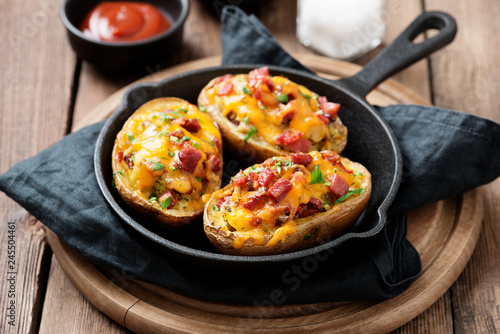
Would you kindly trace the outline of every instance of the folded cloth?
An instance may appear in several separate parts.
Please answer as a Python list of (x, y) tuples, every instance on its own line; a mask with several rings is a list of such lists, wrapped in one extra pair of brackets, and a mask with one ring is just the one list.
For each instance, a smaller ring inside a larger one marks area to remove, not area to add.
[[(159, 253), (157, 248), (120, 220), (101, 194), (94, 174), (93, 157), (96, 140), (104, 122), (94, 124), (68, 136), (37, 155), (14, 166), (0, 177), (0, 189), (22, 206), (86, 258), (96, 265), (123, 277), (153, 283), (178, 293), (212, 301), (265, 305), (390, 298), (402, 293), (421, 273), (421, 264), (418, 254), (406, 239), (406, 210), (440, 199), (451, 197), (493, 180), (500, 175), (500, 125), (482, 118), (433, 107), (395, 105), (378, 109), (392, 127), (399, 141), (406, 165), (404, 179), (385, 228), (374, 237), (362, 240), (350, 240), (336, 249), (334, 255), (303, 266), (293, 267), (279, 275), (256, 281), (211, 279), (210, 275), (193, 275), (191, 268), (185, 268)], [(250, 18), (231, 6), (223, 11), (223, 58), (226, 63), (231, 63), (230, 51), (237, 42), (241, 48), (253, 49), (254, 41), (268, 54), (274, 55), (281, 47), (255, 18)], [(285, 52), (278, 58), (259, 58), (256, 62), (295, 67), (294, 62)], [(251, 63), (255, 60), (253, 52), (249, 60), (240, 55), (238, 62)], [(244, 36), (239, 36), (230, 25), (235, 24), (244, 31)], [(261, 38), (266, 38), (266, 43), (259, 43)]]

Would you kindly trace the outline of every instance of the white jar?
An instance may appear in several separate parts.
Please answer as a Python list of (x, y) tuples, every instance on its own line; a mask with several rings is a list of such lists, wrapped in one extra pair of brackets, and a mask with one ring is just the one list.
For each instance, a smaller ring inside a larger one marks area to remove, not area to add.
[(297, 37), (305, 46), (309, 47), (326, 56), (346, 60), (351, 60), (362, 55), (378, 46), (382, 41), (385, 30), (385, 0), (297, 0)]

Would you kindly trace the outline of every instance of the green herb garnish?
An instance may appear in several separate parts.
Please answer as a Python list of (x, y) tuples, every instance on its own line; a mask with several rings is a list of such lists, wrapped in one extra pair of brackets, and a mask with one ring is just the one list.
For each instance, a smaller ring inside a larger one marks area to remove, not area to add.
[(175, 112), (179, 112), (186, 113), (189, 111), (187, 109), (183, 108), (179, 108), (174, 111)]
[(300, 92), (302, 96), (306, 98), (308, 100), (312, 99), (311, 98), (311, 96), (305, 93), (301, 92)]
[(266, 225), (262, 223), (260, 224), (264, 227), (264, 231), (268, 233), (269, 235), (270, 233), (270, 232), (266, 226)]
[(219, 207), (218, 207), (214, 204), (212, 204), (212, 209), (215, 211), (220, 211)]
[(161, 204), (160, 204), (162, 209), (167, 209), (171, 204), (171, 196), (168, 197), (168, 198), (161, 202)]
[(176, 119), (172, 116), (165, 113), (161, 113), (160, 115), (162, 122), (166, 123), (167, 122), (171, 120), (172, 120)]
[(199, 109), (201, 112), (206, 113), (207, 113), (207, 108), (203, 106), (200, 106)]
[(119, 174), (124, 175), (124, 171), (117, 171), (119, 172), (115, 172), (112, 176), (112, 179), (111, 184), (113, 188), (116, 188), (115, 181), (114, 177), (115, 177), (116, 174)]
[(171, 152), (168, 148), (168, 155), (171, 157), (175, 157), (175, 153)]
[(242, 90), (245, 94), (250, 95), (251, 95), (251, 94), (250, 90), (246, 87), (244, 86)]
[(152, 171), (155, 172), (153, 171), (161, 170), (165, 168), (165, 167), (166, 166), (161, 163), (155, 160), (151, 160), (149, 161), (153, 163), (153, 167)]
[(352, 195), (355, 194), (361, 194), (363, 193), (365, 188), (360, 188), (352, 190), (349, 191), (344, 195), (339, 198), (335, 201), (334, 205), (341, 203), (343, 204), (343, 200), (344, 201)]
[(178, 112), (174, 111), (173, 110), (172, 114), (180, 118), (184, 116)]
[(315, 165), (311, 174), (311, 182), (309, 183), (310, 185), (314, 184), (325, 183), (326, 181), (326, 180), (321, 171), (318, 165)]
[(243, 120), (244, 124), (248, 124), (249, 120), (249, 117), (247, 116), (245, 116)]
[(200, 182), (202, 182), (202, 179), (200, 177), (196, 177), (194, 178)]
[(244, 139), (245, 145), (249, 139), (255, 135), (258, 131), (256, 127), (252, 125), (249, 132), (248, 132), (244, 138)]
[(127, 134), (128, 140), (132, 142), (134, 139), (134, 133), (132, 132), (128, 132)]
[(287, 94), (279, 94), (277, 97), (277, 98), (281, 103), (286, 104), (288, 103), (289, 99)]

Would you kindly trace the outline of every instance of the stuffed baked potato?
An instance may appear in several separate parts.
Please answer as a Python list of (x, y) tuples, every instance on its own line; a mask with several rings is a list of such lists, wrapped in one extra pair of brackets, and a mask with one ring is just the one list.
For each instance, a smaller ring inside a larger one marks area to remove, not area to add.
[(293, 153), (289, 156), (269, 158), (261, 164), (254, 165), (238, 173), (226, 187), (213, 193), (207, 203), (204, 213), (204, 230), (210, 241), (223, 253), (237, 255), (265, 255), (283, 253), (310, 247), (326, 241), (343, 233), (360, 215), (368, 203), (371, 192), (371, 175), (361, 164), (353, 162), (331, 151)]
[(116, 138), (112, 153), (112, 167), (115, 186), (123, 199), (132, 207), (141, 212), (149, 214), (164, 225), (173, 226), (182, 225), (202, 215), (204, 204), (201, 196), (211, 193), (220, 188), (222, 171), (222, 158), (221, 135), (216, 125), (208, 114), (202, 112), (195, 106), (181, 99), (175, 98), (160, 98), (148, 102), (141, 106), (126, 122)]
[(347, 139), (347, 129), (342, 123), (337, 113), (341, 105), (329, 101), (303, 86), (297, 84), (281, 76), (271, 76), (267, 67), (252, 70), (249, 74), (225, 75), (214, 79), (204, 87), (199, 96), (198, 101), (199, 108), (205, 108), (219, 125), (226, 147), (246, 158), (250, 162), (260, 162), (270, 157), (302, 152), (329, 150), (339, 153), (344, 149)]

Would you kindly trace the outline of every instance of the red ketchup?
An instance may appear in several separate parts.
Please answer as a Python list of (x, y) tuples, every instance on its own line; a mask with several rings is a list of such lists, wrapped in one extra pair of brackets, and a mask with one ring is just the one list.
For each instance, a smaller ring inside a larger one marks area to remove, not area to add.
[(165, 31), (171, 27), (170, 21), (156, 8), (150, 4), (141, 2), (127, 2), (104, 2), (100, 3), (90, 11), (80, 26), (80, 30), (86, 35), (93, 39), (102, 41), (115, 42), (122, 42), (142, 40), (155, 36)]

